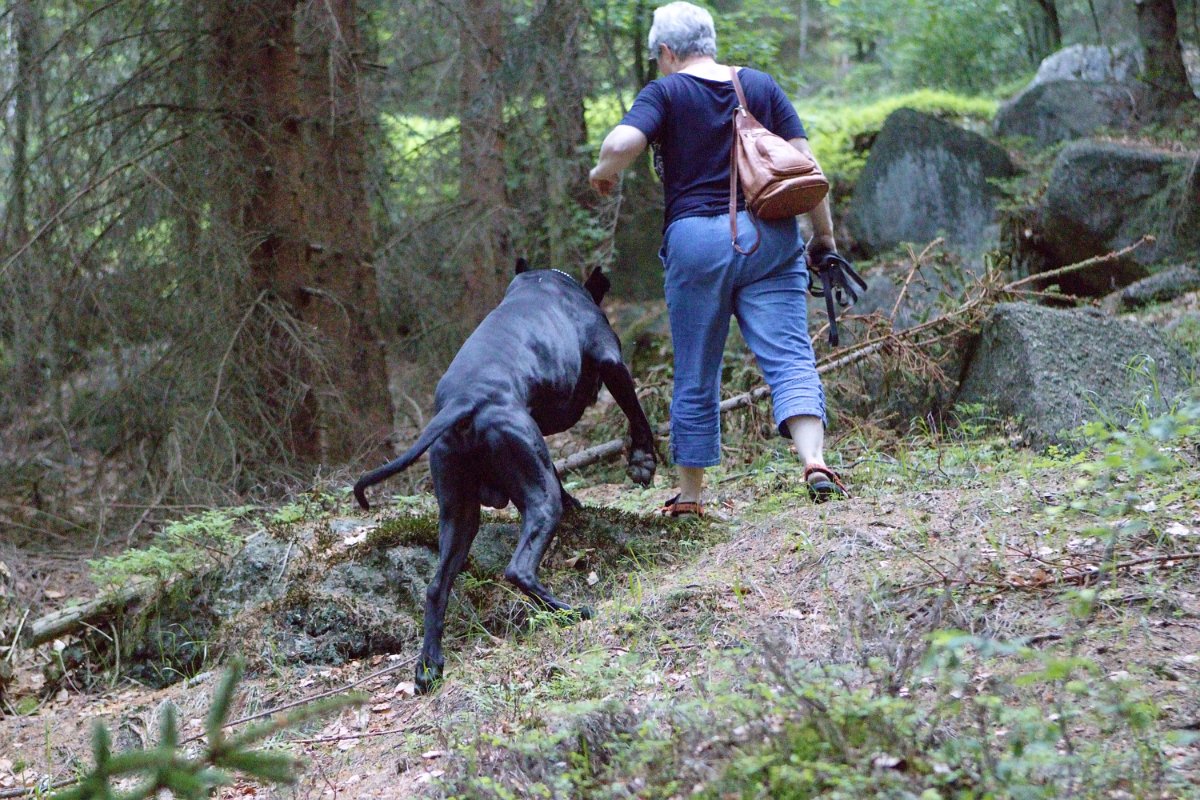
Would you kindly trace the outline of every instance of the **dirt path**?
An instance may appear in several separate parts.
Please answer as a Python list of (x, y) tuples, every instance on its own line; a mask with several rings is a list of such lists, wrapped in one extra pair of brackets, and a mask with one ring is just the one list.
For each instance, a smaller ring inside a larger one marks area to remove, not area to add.
[[(670, 711), (703, 701), (718, 709), (713, 687), (731, 685), (773, 658), (842, 669), (844, 681), (866, 688), (895, 679), (894, 697), (934, 688), (917, 670), (933, 631), (950, 629), (1001, 641), (1025, 640), (1039, 653), (1060, 653), (1091, 665), (1080, 673), (1095, 684), (1132, 679), (1159, 710), (1158, 730), (1200, 726), (1200, 561), (1150, 561), (1123, 569), (1100, 584), (1095, 606), (1085, 618), (1072, 615), (1070, 575), (1104, 560), (1101, 541), (1085, 533), (1091, 521), (1047, 512), (1069, 496), (1078, 471), (1065, 460), (1051, 461), (995, 443), (909, 452), (904, 461), (872, 455), (855, 469), (856, 498), (813, 507), (796, 490), (798, 473), (781, 458), (721, 485), (715, 504), (726, 519), (703, 524), (705, 533), (668, 563), (597, 576), (608, 598), (591, 621), (570, 628), (539, 624), (502, 638), (478, 631), (448, 641), (447, 683), (431, 697), (412, 696), (411, 653), (380, 656), (334, 668), (298, 666), (253, 674), (243, 685), (235, 716), (254, 713), (353, 682), (391, 665), (398, 668), (358, 687), (371, 693), (368, 704), (282, 738), (310, 764), (295, 788), (276, 789), (239, 784), (220, 796), (395, 798), (444, 794), (441, 783), (486, 774), (508, 787), (539, 781), (550, 787), (571, 772), (573, 742), (641, 741), (638, 726), (657, 725), (675, 750), (702, 748), (685, 771), (690, 785), (659, 793), (654, 764), (621, 768), (624, 790), (596, 796), (683, 796), (720, 778), (720, 769), (747, 746), (736, 731), (714, 731), (665, 720)], [(197, 732), (218, 676), (212, 672), (155, 692), (124, 683), (94, 694), (66, 692), (46, 701), (36, 714), (0, 719), (0, 789), (49, 775), (57, 779), (90, 762), (88, 739), (93, 720), (109, 724), (119, 748), (151, 742), (166, 701), (178, 707), (185, 733)], [(1160, 539), (1130, 546), (1130, 555), (1200, 550), (1200, 500), (1184, 474), (1161, 488), (1140, 513)], [(668, 487), (639, 494), (614, 485), (579, 489), (584, 503), (649, 509)], [(1054, 706), (1057, 683), (1016, 684), (1008, 702)], [(1026, 670), (1030, 656), (991, 661), (984, 682)], [(1197, 776), (1195, 749), (1184, 747), (1166, 757), (1177, 775)], [(1079, 719), (1080, 736), (1091, 732), (1091, 717)], [(529, 748), (522, 762), (511, 747)], [(1171, 530), (1172, 548), (1161, 540)]]

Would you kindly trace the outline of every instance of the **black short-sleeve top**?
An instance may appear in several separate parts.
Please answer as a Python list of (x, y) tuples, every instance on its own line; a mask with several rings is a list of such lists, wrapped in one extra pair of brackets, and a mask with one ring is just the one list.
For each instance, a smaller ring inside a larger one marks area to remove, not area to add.
[[(691, 216), (712, 216), (728, 212), (730, 151), (732, 146), (733, 114), (739, 103), (731, 80), (716, 81), (684, 73), (675, 73), (655, 80), (642, 89), (620, 124), (633, 126), (645, 134), (654, 149), (656, 167), (663, 182), (665, 205), (664, 228), (676, 219)], [(768, 130), (786, 139), (806, 137), (806, 132), (791, 102), (769, 74), (743, 67), (738, 73), (750, 111)], [(745, 207), (739, 191), (738, 208)]]

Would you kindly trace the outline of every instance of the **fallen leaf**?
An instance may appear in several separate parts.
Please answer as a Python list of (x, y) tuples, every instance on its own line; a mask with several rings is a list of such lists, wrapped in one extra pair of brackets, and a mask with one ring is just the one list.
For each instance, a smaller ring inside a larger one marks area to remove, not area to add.
[(589, 586), (594, 585), (600, 581), (598, 574), (594, 570), (588, 574), (587, 578), (587, 582)]
[(49, 599), (60, 599), (66, 596), (66, 593), (61, 591), (47, 588), (43, 590), (44, 596)]
[(876, 769), (894, 769), (900, 771), (906, 770), (907, 764), (905, 759), (885, 753), (879, 753), (872, 760), (872, 767)]
[(1193, 535), (1193, 532), (1186, 526), (1178, 522), (1173, 522), (1165, 528), (1165, 533), (1168, 535), (1174, 537), (1181, 537)]

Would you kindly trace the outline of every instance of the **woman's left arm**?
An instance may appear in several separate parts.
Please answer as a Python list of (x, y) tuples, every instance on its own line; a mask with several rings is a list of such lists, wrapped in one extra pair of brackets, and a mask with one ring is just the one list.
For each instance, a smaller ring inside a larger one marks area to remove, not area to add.
[[(807, 213), (813, 229), (813, 236), (808, 245), (809, 253), (838, 252), (833, 231), (833, 223), (828, 194), (817, 206)], [(794, 147), (816, 161), (811, 149), (807, 138), (800, 137), (788, 140)]]

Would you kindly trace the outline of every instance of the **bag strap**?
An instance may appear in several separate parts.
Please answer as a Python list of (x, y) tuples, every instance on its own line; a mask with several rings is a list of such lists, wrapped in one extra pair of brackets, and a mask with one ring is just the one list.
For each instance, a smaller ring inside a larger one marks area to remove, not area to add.
[(732, 83), (738, 98), (739, 104), (744, 113), (751, 116), (744, 92), (738, 76), (738, 67), (734, 66), (730, 66)]
[(756, 236), (754, 245), (748, 250), (743, 250), (737, 243), (738, 228), (737, 223), (738, 158), (737, 151), (739, 140), (737, 120), (737, 115), (741, 113), (753, 119), (750, 114), (743, 90), (737, 74), (738, 70), (737, 66), (730, 66), (732, 83), (738, 98), (739, 106), (734, 112), (730, 161), (730, 192), (729, 207), (731, 242), (734, 249), (742, 255), (752, 255), (757, 249), (761, 241), (761, 232), (758, 228), (757, 220), (751, 212), (751, 218), (755, 228)]

